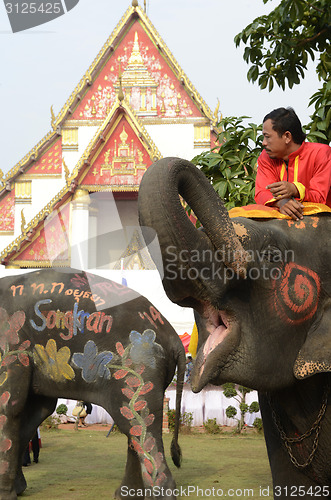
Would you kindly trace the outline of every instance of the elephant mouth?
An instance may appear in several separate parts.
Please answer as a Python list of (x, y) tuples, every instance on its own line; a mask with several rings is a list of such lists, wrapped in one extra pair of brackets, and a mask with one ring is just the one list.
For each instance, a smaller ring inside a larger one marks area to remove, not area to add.
[(191, 387), (194, 392), (198, 392), (209, 383), (216, 385), (220, 384), (219, 380), (221, 373), (230, 362), (231, 358), (231, 354), (235, 351), (239, 343), (240, 337), (239, 333), (240, 331), (239, 325), (234, 316), (229, 311), (221, 310), (215, 310), (209, 306), (204, 312), (203, 316), (203, 320), (199, 326), (199, 335), (206, 339), (198, 352), (191, 378)]

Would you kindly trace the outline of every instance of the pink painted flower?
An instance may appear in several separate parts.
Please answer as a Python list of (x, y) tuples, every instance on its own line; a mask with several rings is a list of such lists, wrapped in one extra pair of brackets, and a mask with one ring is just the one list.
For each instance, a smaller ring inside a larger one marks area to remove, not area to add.
[(7, 391), (5, 391), (0, 397), (0, 406), (6, 406), (11, 396), (9, 392)]
[(9, 468), (9, 462), (7, 461), (2, 461), (0, 464), (0, 475), (3, 475), (7, 473)]
[(12, 446), (12, 441), (10, 439), (6, 438), (0, 442), (0, 452), (7, 452)]
[(5, 309), (0, 308), (0, 348), (4, 351), (8, 349), (8, 345), (14, 345), (18, 344), (20, 340), (19, 338), (18, 331), (21, 329), (25, 322), (25, 315), (24, 311), (17, 311), (10, 317)]

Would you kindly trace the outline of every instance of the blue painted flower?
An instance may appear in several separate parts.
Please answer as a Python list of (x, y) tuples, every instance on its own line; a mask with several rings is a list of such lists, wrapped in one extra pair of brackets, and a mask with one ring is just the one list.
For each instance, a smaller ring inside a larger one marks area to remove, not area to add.
[(85, 344), (84, 353), (74, 353), (72, 357), (72, 361), (75, 366), (82, 369), (82, 378), (88, 383), (96, 381), (97, 377), (101, 377), (103, 378), (110, 379), (111, 375), (109, 370), (106, 365), (112, 360), (113, 354), (109, 351), (104, 351), (98, 354), (98, 349), (94, 341), (90, 340)]
[(155, 343), (156, 334), (153, 330), (149, 329), (143, 332), (143, 334), (133, 330), (130, 334), (130, 339), (132, 346), (130, 350), (130, 354), (132, 361), (136, 364), (142, 364), (150, 366), (151, 368), (155, 368), (156, 366), (155, 356), (158, 355), (163, 357), (163, 348), (159, 344)]

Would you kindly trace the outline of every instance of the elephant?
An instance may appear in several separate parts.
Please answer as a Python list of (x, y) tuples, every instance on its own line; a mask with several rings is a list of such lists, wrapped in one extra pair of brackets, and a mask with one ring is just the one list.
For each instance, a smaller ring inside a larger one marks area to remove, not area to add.
[[(295, 221), (285, 218), (252, 219), (240, 217), (230, 218), (224, 204), (199, 168), (187, 160), (171, 157), (160, 160), (150, 166), (144, 175), (139, 192), (138, 205), (140, 222), (146, 243), (157, 235), (162, 257), (163, 285), (167, 295), (175, 303), (195, 310), (198, 333), (198, 349), (191, 377), (191, 389), (197, 393), (208, 384), (221, 385), (227, 382), (234, 382), (258, 391), (267, 450), (272, 475), (274, 496), (280, 499), (298, 495), (307, 498), (330, 495), (331, 477), (331, 406), (327, 403), (330, 395), (331, 347), (331, 300), (330, 243), (331, 221), (330, 214), (322, 213)], [(201, 224), (199, 229), (191, 222), (183, 206), (182, 199), (188, 204)]]
[(162, 427), (164, 392), (172, 380), (177, 367), (176, 417), (174, 434), (171, 446), (172, 458), (176, 466), (180, 466), (181, 452), (178, 442), (179, 419), (186, 360), (184, 348), (178, 334), (156, 308), (144, 297), (127, 287), (95, 275), (69, 269), (61, 272), (54, 268), (1, 278), (0, 291), (0, 424), (1, 430), (0, 453), (0, 500), (15, 500), (27, 487), (22, 468), (22, 456), (37, 428), (55, 409), (58, 397), (87, 401), (104, 407), (128, 439), (127, 461), (123, 480), (116, 492), (116, 498), (152, 498), (157, 488), (159, 498), (174, 499), (175, 484), (165, 458), (162, 437)]

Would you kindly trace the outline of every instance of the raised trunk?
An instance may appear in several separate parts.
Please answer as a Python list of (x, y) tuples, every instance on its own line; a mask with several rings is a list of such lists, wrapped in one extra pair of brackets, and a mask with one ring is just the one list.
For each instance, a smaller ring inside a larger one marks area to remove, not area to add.
[[(171, 300), (182, 305), (194, 306), (194, 297), (216, 304), (226, 285), (226, 274), (223, 266), (230, 268), (239, 276), (245, 276), (247, 264), (246, 255), (236, 234), (224, 205), (202, 172), (190, 162), (177, 158), (165, 158), (150, 166), (143, 177), (139, 192), (139, 210), (141, 226), (152, 228), (156, 231), (161, 249), (164, 268), (164, 276), (163, 283), (167, 294)], [(190, 221), (180, 201), (180, 195), (188, 203), (203, 226), (204, 230), (198, 230)]]

